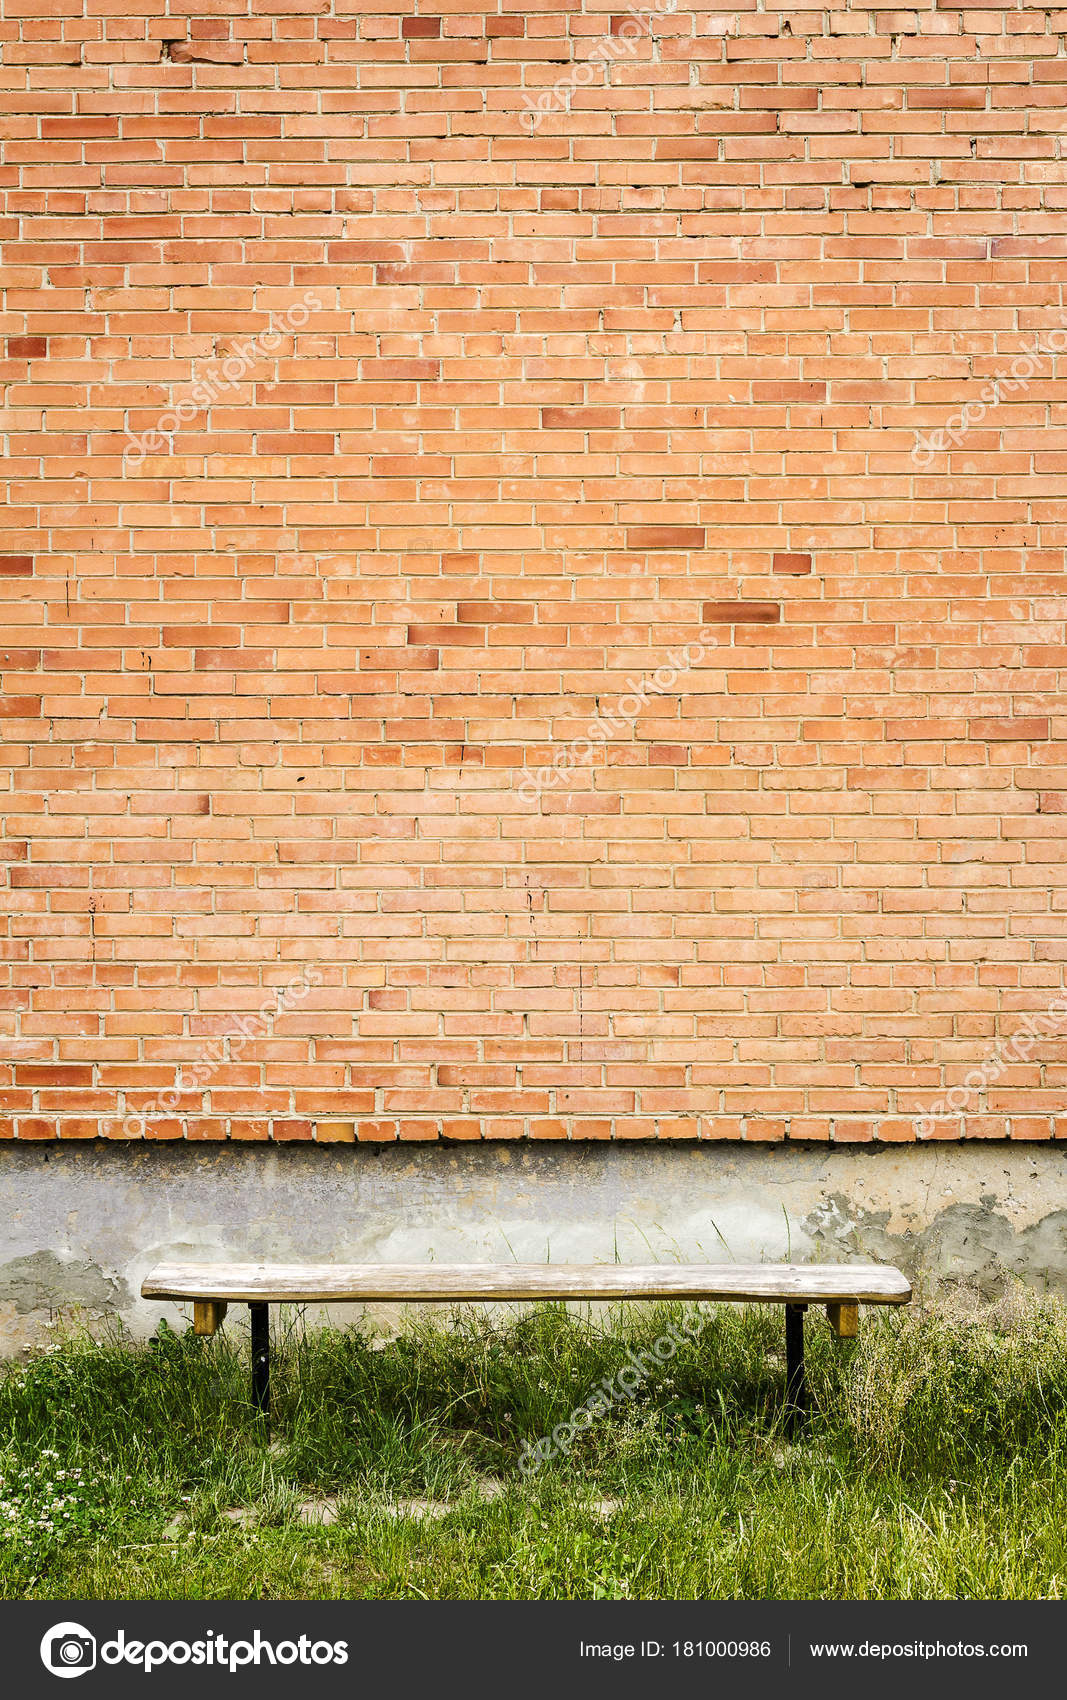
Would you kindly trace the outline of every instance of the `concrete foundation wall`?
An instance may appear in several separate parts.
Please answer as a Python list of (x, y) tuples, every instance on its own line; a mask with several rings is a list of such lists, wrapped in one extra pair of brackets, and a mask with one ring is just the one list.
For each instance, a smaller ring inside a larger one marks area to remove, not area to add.
[(137, 1296), (144, 1271), (165, 1257), (369, 1260), (584, 1261), (869, 1259), (896, 1262), (929, 1292), (944, 1282), (969, 1282), (993, 1293), (1015, 1277), (1035, 1288), (1067, 1294), (1067, 1151), (1059, 1146), (973, 1143), (874, 1148), (611, 1145), (375, 1147), (8, 1146), (0, 1149), (0, 1349), (9, 1352), (46, 1337), (55, 1318), (79, 1313), (93, 1321), (115, 1313), (137, 1334), (149, 1330), (161, 1314), (178, 1324), (179, 1308), (145, 1303)]

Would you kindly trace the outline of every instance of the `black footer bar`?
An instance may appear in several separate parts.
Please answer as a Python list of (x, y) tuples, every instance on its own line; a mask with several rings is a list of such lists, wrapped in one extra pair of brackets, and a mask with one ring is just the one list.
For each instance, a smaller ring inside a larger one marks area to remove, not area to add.
[(401, 1694), (449, 1692), (553, 1700), (569, 1694), (616, 1699), (657, 1693), (760, 1697), (816, 1693), (826, 1700), (869, 1700), (884, 1693), (913, 1700), (943, 1700), (946, 1683), (964, 1685), (968, 1698), (1018, 1693), (1020, 1683), (1062, 1684), (1063, 1605), (1056, 1602), (696, 1602), (557, 1601), (443, 1602), (417, 1600), (308, 1602), (0, 1602), (0, 1626), (11, 1693), (65, 1696), (55, 1679), (77, 1679), (76, 1700), (132, 1695), (188, 1700), (191, 1686), (200, 1700), (216, 1695), (313, 1700), (314, 1695)]

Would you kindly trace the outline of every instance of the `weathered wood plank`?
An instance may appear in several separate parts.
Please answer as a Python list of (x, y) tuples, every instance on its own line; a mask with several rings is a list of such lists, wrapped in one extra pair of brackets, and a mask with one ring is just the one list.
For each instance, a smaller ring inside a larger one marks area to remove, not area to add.
[(374, 1265), (233, 1263), (229, 1264), (175, 1263), (154, 1268), (141, 1284), (144, 1298), (229, 1300), (234, 1302), (453, 1301), (567, 1299), (677, 1299), (884, 1304), (905, 1303), (912, 1297), (908, 1279), (895, 1267), (858, 1264), (824, 1265), (544, 1265), (436, 1264)]

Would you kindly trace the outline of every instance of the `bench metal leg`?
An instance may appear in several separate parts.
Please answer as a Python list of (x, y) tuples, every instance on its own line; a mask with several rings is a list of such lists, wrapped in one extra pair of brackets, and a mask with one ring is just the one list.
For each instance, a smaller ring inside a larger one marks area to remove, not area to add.
[(807, 1308), (806, 1304), (787, 1303), (785, 1307), (786, 1357), (786, 1428), (790, 1438), (796, 1434), (807, 1411), (807, 1389), (804, 1358), (804, 1313)]
[(269, 1334), (269, 1307), (267, 1303), (251, 1303), (249, 1307), (251, 1326), (252, 1389), (253, 1402), (258, 1412), (269, 1421), (270, 1405), (270, 1357)]

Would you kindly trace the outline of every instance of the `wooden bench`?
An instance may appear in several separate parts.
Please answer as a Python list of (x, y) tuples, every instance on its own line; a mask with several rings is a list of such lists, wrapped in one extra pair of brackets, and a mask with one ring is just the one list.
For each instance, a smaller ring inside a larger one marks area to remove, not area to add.
[(794, 1426), (808, 1403), (804, 1363), (804, 1314), (809, 1304), (824, 1304), (832, 1330), (841, 1339), (857, 1335), (859, 1304), (904, 1304), (911, 1299), (911, 1286), (901, 1271), (889, 1265), (620, 1265), (449, 1265), (207, 1264), (175, 1263), (159, 1265), (142, 1281), (142, 1297), (193, 1302), (195, 1333), (210, 1336), (221, 1326), (229, 1303), (247, 1303), (251, 1318), (253, 1402), (265, 1418), (270, 1416), (270, 1360), (268, 1310), (269, 1303), (411, 1302), (428, 1303), (553, 1300), (683, 1300), (778, 1303), (785, 1305), (786, 1393), (790, 1426)]

